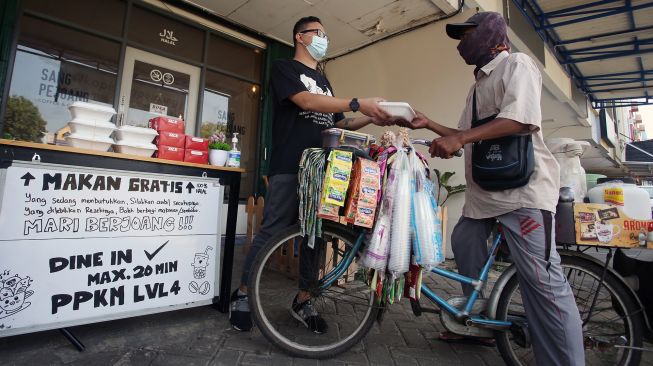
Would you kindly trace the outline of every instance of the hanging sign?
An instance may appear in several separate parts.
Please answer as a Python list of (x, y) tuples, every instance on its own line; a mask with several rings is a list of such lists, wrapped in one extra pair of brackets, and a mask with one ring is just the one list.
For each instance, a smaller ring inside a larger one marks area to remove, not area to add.
[(32, 163), (27, 163), (0, 169), (0, 337), (10, 335), (170, 310), (177, 308), (210, 304), (218, 292), (220, 237), (218, 227), (223, 188), (216, 180), (180, 176), (148, 174)]
[(153, 103), (150, 103), (150, 105), (149, 112), (162, 115), (167, 116), (167, 106), (157, 104)]

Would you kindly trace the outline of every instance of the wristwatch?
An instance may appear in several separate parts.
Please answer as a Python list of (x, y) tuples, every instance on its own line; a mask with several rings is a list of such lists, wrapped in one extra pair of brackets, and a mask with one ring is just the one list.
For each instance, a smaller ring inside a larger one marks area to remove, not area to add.
[(352, 98), (352, 99), (349, 104), (349, 106), (352, 112), (356, 112), (359, 110), (360, 106), (360, 105), (357, 98)]

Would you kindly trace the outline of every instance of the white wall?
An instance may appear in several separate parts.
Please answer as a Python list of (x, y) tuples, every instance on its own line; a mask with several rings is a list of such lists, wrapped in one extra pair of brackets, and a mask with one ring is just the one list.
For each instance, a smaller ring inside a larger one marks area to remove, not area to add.
[[(247, 215), (245, 211), (246, 206), (243, 204), (238, 204), (238, 215), (237, 220), (236, 235), (245, 235), (247, 227)], [(226, 230), (226, 224), (228, 208), (228, 204), (222, 204), (222, 210), (220, 219), (221, 223), (221, 234), (225, 236)]]
[[(335, 95), (346, 98), (379, 96), (391, 101), (401, 101), (410, 103), (414, 108), (424, 113), (432, 119), (447, 126), (456, 128), (469, 88), (474, 82), (473, 67), (467, 66), (460, 57), (456, 48), (458, 42), (447, 37), (445, 31), (446, 22), (462, 22), (474, 13), (470, 10), (446, 21), (438, 22), (414, 31), (381, 42), (364, 49), (328, 62), (326, 68), (327, 75), (334, 89)], [(437, 168), (441, 171), (455, 171), (456, 175), (451, 179), (453, 184), (464, 183), (464, 172), (463, 159), (455, 158), (450, 160), (434, 159), (429, 160), (431, 168)], [(448, 236), (460, 216), (464, 198), (461, 194), (446, 202), (449, 211)], [(360, 131), (379, 137), (385, 129), (375, 126), (368, 126)], [(410, 135), (414, 138), (434, 139), (436, 135), (428, 131), (415, 131)], [(427, 153), (426, 148), (422, 146), (421, 151)]]

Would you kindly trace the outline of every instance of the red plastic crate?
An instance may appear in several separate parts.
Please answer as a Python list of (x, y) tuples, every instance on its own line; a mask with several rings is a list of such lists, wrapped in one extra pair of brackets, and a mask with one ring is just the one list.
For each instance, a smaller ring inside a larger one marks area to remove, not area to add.
[(180, 161), (184, 161), (185, 149), (181, 148), (162, 145), (159, 145), (155, 157), (162, 159)]
[(150, 128), (152, 128), (159, 132), (163, 131), (174, 132), (183, 134), (185, 130), (185, 124), (183, 120), (179, 119), (164, 117), (156, 117), (149, 120)]
[(209, 140), (207, 139), (202, 138), (188, 135), (186, 135), (185, 145), (185, 149), (197, 150), (202, 151), (208, 151)]
[(202, 164), (208, 164), (208, 151), (203, 151), (197, 150), (187, 149), (185, 150), (184, 161), (187, 162)]
[(158, 136), (155, 138), (154, 142), (157, 146), (160, 145), (167, 146), (176, 147), (184, 149), (185, 147), (186, 135), (182, 133), (165, 131), (160, 131)]

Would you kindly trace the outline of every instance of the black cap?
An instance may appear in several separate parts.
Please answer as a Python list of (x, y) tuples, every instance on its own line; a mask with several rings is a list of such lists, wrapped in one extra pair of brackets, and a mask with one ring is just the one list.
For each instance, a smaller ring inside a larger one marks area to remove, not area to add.
[(466, 29), (473, 28), (479, 25), (482, 20), (489, 13), (485, 12), (479, 12), (474, 15), (462, 23), (452, 23), (446, 25), (446, 32), (449, 37), (455, 39), (460, 40), (463, 33)]

